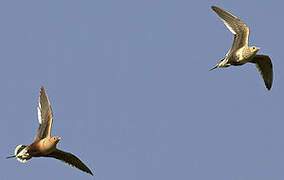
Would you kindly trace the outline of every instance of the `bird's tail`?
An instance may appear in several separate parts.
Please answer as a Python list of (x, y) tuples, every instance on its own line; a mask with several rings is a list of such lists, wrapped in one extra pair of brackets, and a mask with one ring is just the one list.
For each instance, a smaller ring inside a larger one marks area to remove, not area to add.
[(217, 68), (218, 66), (217, 65), (215, 66), (208, 71), (211, 71)]
[(16, 157), (17, 160), (23, 163), (27, 162), (28, 160), (32, 158), (28, 153), (26, 147), (28, 146), (24, 145), (19, 145), (15, 148), (14, 155), (12, 156), (7, 157), (7, 159), (10, 158)]
[(217, 66), (215, 66), (208, 71), (211, 71), (219, 67), (222, 68), (231, 66), (230, 65), (229, 63), (228, 65), (228, 60), (225, 58), (221, 59), (216, 65)]

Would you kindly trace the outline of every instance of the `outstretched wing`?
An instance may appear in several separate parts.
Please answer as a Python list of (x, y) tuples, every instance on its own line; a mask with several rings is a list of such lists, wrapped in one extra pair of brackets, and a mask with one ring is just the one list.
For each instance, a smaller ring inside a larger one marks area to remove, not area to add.
[(227, 55), (231, 52), (236, 50), (240, 48), (248, 45), (249, 29), (244, 22), (243, 22), (238, 18), (232, 14), (222, 9), (215, 6), (210, 7), (214, 10), (224, 23), (229, 30), (234, 34), (234, 41), (231, 49), (228, 53)]
[(267, 89), (270, 90), (273, 82), (273, 66), (270, 58), (268, 57), (270, 56), (262, 55), (257, 55), (250, 61), (253, 63), (255, 63), (258, 70), (261, 74), (264, 81)]
[(41, 87), (40, 90), (39, 102), (39, 106), (37, 107), (38, 113), (39, 128), (38, 128), (34, 141), (37, 141), (46, 137), (50, 137), (53, 118), (52, 111), (48, 97), (43, 87)]
[(69, 153), (56, 149), (55, 151), (45, 156), (48, 157), (52, 157), (62, 161), (67, 164), (73, 167), (75, 167), (83, 171), (92, 175), (93, 175), (92, 171), (78, 158), (74, 155), (70, 153)]

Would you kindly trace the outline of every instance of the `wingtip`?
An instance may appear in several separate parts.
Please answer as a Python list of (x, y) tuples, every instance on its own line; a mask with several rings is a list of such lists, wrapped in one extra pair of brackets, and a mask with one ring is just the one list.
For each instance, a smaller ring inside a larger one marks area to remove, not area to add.
[(81, 170), (93, 176), (94, 176), (93, 172), (86, 166), (86, 169), (82, 170), (81, 168)]
[(94, 176), (94, 175), (91, 171), (87, 173), (91, 174), (90, 175)]
[(218, 7), (213, 5), (212, 7), (211, 5), (212, 10), (217, 11), (215, 10), (220, 9)]
[(268, 91), (270, 91), (272, 87), (272, 81), (267, 81), (269, 82), (264, 81), (266, 87)]
[(267, 85), (266, 86), (267, 90), (270, 91), (272, 86), (270, 85), (271, 86)]
[(49, 101), (47, 94), (44, 87), (42, 85), (40, 88), (40, 94), (39, 99), (40, 99), (42, 95), (46, 96), (47, 100)]
[(87, 170), (88, 169), (85, 170), (79, 169), (86, 173), (91, 175), (94, 176), (93, 172), (89, 169)]
[[(80, 169), (80, 170), (84, 172), (93, 176), (95, 175), (93, 173), (89, 168), (84, 170)], [(76, 166), (76, 168), (77, 168), (77, 167)], [(79, 168), (78, 167), (78, 169), (79, 169)]]
[(40, 86), (40, 91), (44, 91), (45, 90), (43, 86)]

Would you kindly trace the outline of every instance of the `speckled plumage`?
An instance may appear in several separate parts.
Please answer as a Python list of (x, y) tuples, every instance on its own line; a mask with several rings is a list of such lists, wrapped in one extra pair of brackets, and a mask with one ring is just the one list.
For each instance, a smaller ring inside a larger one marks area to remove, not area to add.
[(229, 30), (234, 34), (234, 39), (233, 44), (231, 48), (226, 55), (226, 57), (218, 62), (216, 66), (211, 69), (212, 70), (219, 67), (222, 68), (228, 67), (232, 65), (237, 66), (242, 65), (248, 62), (255, 63), (257, 68), (260, 72), (262, 76), (265, 83), (267, 89), (270, 90), (272, 85), (273, 79), (273, 70), (272, 63), (269, 56), (263, 55), (256, 55), (259, 49), (258, 47), (254, 46), (249, 46), (248, 43), (249, 33), (249, 29), (245, 23), (238, 18), (232, 14), (222, 9), (212, 5), (213, 12), (214, 10), (224, 23)]

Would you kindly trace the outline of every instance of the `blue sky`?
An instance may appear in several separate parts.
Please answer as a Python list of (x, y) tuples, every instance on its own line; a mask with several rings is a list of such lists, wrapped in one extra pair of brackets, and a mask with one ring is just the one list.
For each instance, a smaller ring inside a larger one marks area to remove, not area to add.
[[(0, 1), (0, 60), (0, 73), (1, 91), (0, 95), (2, 147), (0, 153), (2, 157), (0, 179), (6, 180), (23, 178), (28, 179), (92, 179), (89, 175), (73, 168), (69, 167), (55, 159), (35, 158), (24, 164), (13, 159), (5, 160), (6, 156), (11, 155), (18, 144), (31, 144), (38, 126), (36, 107), (38, 103), (39, 88), (42, 84), (48, 93), (53, 110), (54, 118), (52, 134), (61, 137), (58, 148), (75, 154), (93, 170), (97, 180), (193, 179), (198, 180), (265, 180), (269, 179), (280, 180), (284, 179), (284, 141), (283, 100), (284, 84), (282, 79), (284, 62), (283, 51), (283, 1), (276, 0), (266, 1), (247, 0), (229, 1), (148, 0), (138, 1), (133, 0), (83, 1), (68, 0), (54, 1)], [(223, 58), (232, 43), (233, 36), (223, 23), (211, 9), (212, 4), (234, 13), (250, 27), (250, 45), (260, 46), (259, 54), (267, 54), (271, 57), (274, 67), (274, 82), (271, 91), (267, 91), (262, 79), (253, 64), (208, 71), (218, 60)]]

